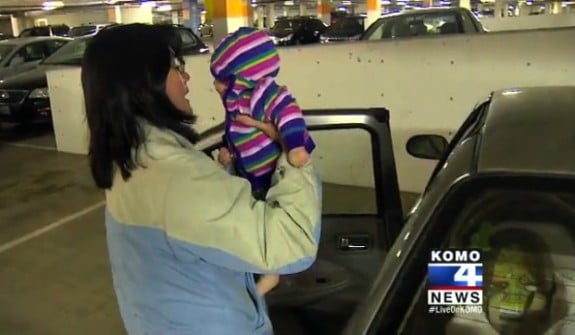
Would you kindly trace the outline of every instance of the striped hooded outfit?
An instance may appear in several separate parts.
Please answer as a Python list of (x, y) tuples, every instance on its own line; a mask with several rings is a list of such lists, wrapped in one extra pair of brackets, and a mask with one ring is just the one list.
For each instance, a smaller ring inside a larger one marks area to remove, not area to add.
[(280, 144), (275, 142), (259, 129), (244, 125), (234, 120), (234, 116), (240, 114), (248, 115), (257, 120), (274, 123), (288, 151), (298, 147), (305, 147), (310, 154), (316, 146), (309, 135), (301, 110), (295, 99), (285, 88), (278, 85), (275, 80), (280, 68), (278, 52), (269, 35), (263, 31), (245, 27), (226, 36), (215, 49), (211, 59), (210, 70), (215, 79), (229, 86), (222, 100), (226, 111), (224, 141), (234, 156), (234, 166), (237, 174), (250, 180), (254, 194), (264, 195), (271, 183), (271, 178), (282, 150)]

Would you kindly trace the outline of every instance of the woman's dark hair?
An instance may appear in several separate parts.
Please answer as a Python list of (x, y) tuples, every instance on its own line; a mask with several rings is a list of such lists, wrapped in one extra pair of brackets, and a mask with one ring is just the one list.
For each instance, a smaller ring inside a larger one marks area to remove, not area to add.
[(141, 127), (142, 119), (159, 128), (171, 130), (183, 136), (193, 143), (197, 142), (198, 136), (191, 126), (195, 121), (195, 117), (187, 115), (172, 104), (165, 91), (166, 79), (176, 57), (183, 63), (180, 52), (181, 48), (181, 40), (175, 27), (168, 25), (153, 25), (136, 23), (116, 26), (101, 31), (89, 41), (83, 58), (82, 79), (88, 125), (90, 133), (89, 148), (89, 158), (92, 175), (97, 186), (104, 189), (111, 188), (115, 169), (119, 169), (124, 180), (129, 179), (133, 170), (141, 165), (134, 154), (144, 143), (146, 139)]

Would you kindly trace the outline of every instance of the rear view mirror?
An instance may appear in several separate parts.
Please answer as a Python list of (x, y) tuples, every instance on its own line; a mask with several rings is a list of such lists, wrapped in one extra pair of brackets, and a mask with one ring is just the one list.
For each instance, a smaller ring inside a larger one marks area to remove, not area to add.
[(409, 154), (415, 157), (425, 159), (439, 160), (444, 154), (447, 149), (448, 145), (448, 141), (442, 136), (438, 135), (417, 135), (410, 138), (406, 144), (406, 148)]

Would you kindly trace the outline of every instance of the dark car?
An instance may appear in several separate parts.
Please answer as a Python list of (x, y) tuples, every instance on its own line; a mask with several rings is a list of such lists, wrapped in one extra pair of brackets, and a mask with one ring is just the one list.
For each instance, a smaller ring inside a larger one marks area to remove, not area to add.
[(23, 29), (17, 37), (26, 37), (47, 36), (56, 36), (67, 37), (70, 29), (70, 27), (64, 24), (56, 25), (39, 26)]
[[(46, 72), (52, 66), (80, 66), (86, 47), (92, 36), (76, 38), (61, 48), (34, 68), (19, 74), (5, 78), (0, 84), (0, 122), (18, 123), (51, 122), (51, 111)], [(189, 55), (209, 53), (208, 47), (188, 28), (178, 26), (177, 30), (180, 34), (183, 43), (182, 48), (184, 54)], [(106, 29), (113, 29), (113, 27), (107, 27)]]
[(325, 32), (321, 35), (320, 39), (322, 43), (336, 42), (343, 41), (356, 40), (360, 39), (365, 29), (364, 22), (366, 17), (360, 16), (345, 16), (340, 18), (333, 24), (328, 27)]
[(322, 21), (315, 17), (297, 16), (295, 17), (287, 17), (278, 19), (270, 30), (273, 40), (276, 45), (292, 45), (316, 43), (320, 42), (320, 35), (324, 33), (328, 26)]
[(431, 36), (436, 36), (456, 34), (470, 34), (485, 33), (486, 31), (479, 20), (475, 16), (472, 12), (464, 8), (448, 7), (438, 7), (436, 8), (431, 8), (407, 10), (385, 15), (380, 18), (369, 26), (365, 33), (361, 36), (361, 40), (375, 40)]
[(35, 37), (19, 38), (0, 41), (0, 79), (2, 79), (37, 66), (40, 62), (54, 53), (72, 39), (54, 36), (52, 37)]
[[(553, 334), (573, 334), (575, 271), (575, 150), (574, 119), (575, 87), (530, 87), (497, 91), (476, 106), (449, 143), (442, 137), (430, 134), (420, 134), (409, 139), (406, 149), (414, 157), (439, 160), (426, 188), (407, 216), (402, 217), (389, 125), (389, 114), (385, 109), (304, 111), (305, 116), (312, 136), (320, 148), (335, 139), (353, 136), (354, 140), (342, 142), (337, 152), (322, 152), (314, 162), (322, 172), (323, 190), (323, 218), (320, 246), (316, 263), (305, 272), (282, 277), (279, 286), (267, 295), (272, 320), (276, 324), (277, 334), (337, 334), (352, 335), (385, 334), (419, 335), (518, 334), (534, 335)], [(428, 263), (434, 261), (433, 255), (455, 253), (478, 252), (481, 258), (474, 261), (444, 258), (439, 276), (428, 269)], [(373, 171), (368, 182), (337, 177), (339, 171), (351, 171), (354, 164), (368, 163)], [(215, 157), (217, 148), (221, 146), (221, 126), (206, 133), (200, 145), (211, 158)], [(446, 296), (455, 291), (460, 293), (441, 303), (429, 304), (433, 294), (427, 294), (432, 284)], [(480, 293), (482, 299), (473, 302), (466, 298), (468, 292)]]

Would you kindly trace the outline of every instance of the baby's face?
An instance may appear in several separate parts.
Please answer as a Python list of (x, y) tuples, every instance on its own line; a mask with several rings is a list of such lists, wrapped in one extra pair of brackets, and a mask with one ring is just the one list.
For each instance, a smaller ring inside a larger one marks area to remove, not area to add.
[(215, 89), (222, 98), (223, 98), (226, 92), (227, 88), (227, 84), (217, 80), (214, 80), (213, 84)]

